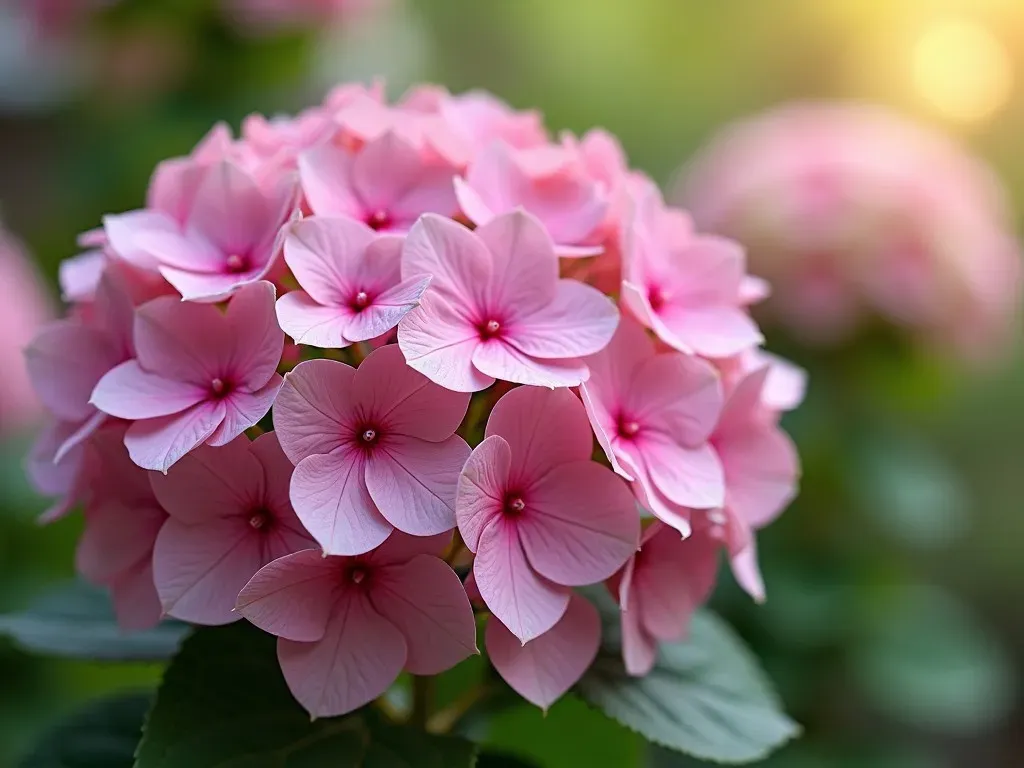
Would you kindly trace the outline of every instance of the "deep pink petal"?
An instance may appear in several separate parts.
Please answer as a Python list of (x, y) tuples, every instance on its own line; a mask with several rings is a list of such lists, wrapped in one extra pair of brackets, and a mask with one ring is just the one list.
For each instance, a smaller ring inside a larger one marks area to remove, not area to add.
[(105, 413), (124, 419), (147, 419), (175, 414), (205, 401), (212, 395), (209, 391), (191, 383), (167, 378), (145, 371), (136, 360), (129, 360), (112, 369), (97, 383), (90, 402)]
[(478, 552), (481, 535), (489, 523), (502, 514), (505, 506), (512, 458), (511, 448), (502, 436), (493, 435), (484, 439), (474, 450), (464, 465), (458, 480), (456, 503), (456, 516), (460, 534), (471, 552)]
[(481, 343), (479, 331), (439, 295), (433, 295), (429, 288), (417, 308), (411, 311), (401, 322), (398, 329), (398, 344), (408, 365), (442, 387), (457, 392), (474, 392), (482, 390), (494, 383), (494, 378), (476, 369), (473, 364), (474, 352)]
[(505, 681), (528, 701), (545, 710), (572, 687), (581, 677), (595, 659), (600, 645), (601, 627), (600, 618), (595, 608), (584, 597), (573, 594), (565, 613), (552, 629), (524, 645), (499, 621), (493, 617), (489, 622), (486, 631), (486, 644), (490, 661)]
[(399, 347), (395, 345), (386, 345), (370, 353), (357, 370), (352, 386), (352, 405), (368, 418), (377, 421), (387, 435), (408, 436), (434, 442), (445, 440), (455, 432), (465, 416), (471, 398), (468, 394), (444, 389), (408, 366)]
[(597, 289), (574, 280), (558, 280), (555, 295), (541, 308), (529, 315), (520, 314), (507, 330), (508, 341), (525, 354), (535, 357), (550, 359), (582, 357), (596, 353), (606, 346), (612, 338), (619, 320), (619, 314), (613, 303)]
[(85, 525), (75, 551), (75, 569), (93, 584), (108, 584), (141, 562), (149, 560), (157, 536), (168, 515), (152, 500), (147, 504), (129, 504), (117, 499), (111, 499), (105, 503), (89, 505), (85, 512)]
[(328, 360), (313, 360), (301, 363), (284, 377), (284, 384), (278, 394), (274, 406), (274, 426), (284, 452), (294, 464), (309, 456), (329, 453), (344, 443), (340, 435), (350, 432), (355, 416), (351, 408), (351, 391), (356, 370), (344, 363)]
[(137, 421), (127, 430), (125, 444), (133, 461), (142, 468), (164, 472), (183, 456), (209, 438), (224, 419), (225, 411), (223, 404), (215, 402), (204, 402), (180, 413), (162, 417)]
[(345, 330), (345, 336), (353, 342), (364, 341), (378, 337), (398, 326), (402, 319), (419, 304), (421, 298), (429, 285), (430, 278), (422, 277), (401, 282), (375, 296), (367, 307), (352, 315)]
[(352, 342), (344, 335), (356, 313), (346, 306), (327, 306), (317, 303), (305, 291), (297, 290), (286, 294), (277, 301), (276, 309), (278, 321), (283, 331), (297, 343), (328, 349), (339, 349), (348, 347)]
[(151, 563), (147, 560), (143, 560), (127, 571), (121, 574), (110, 585), (115, 615), (119, 628), (126, 632), (141, 631), (157, 626), (162, 617), (162, 610), (154, 582)]
[(216, 431), (209, 439), (210, 445), (221, 446), (231, 441), (259, 422), (270, 410), (283, 384), (283, 378), (275, 373), (270, 380), (260, 389), (251, 393), (239, 390), (220, 400), (225, 410), (225, 417)]
[(365, 478), (368, 490), (378, 509), (388, 522), (400, 530), (413, 535), (428, 536), (448, 531), (456, 527), (455, 500), (459, 474), (470, 454), (470, 448), (460, 436), (454, 435), (438, 444), (414, 438), (396, 436), (385, 441), (367, 461)]
[(474, 577), (481, 595), (491, 612), (523, 643), (527, 643), (551, 629), (565, 613), (571, 593), (568, 589), (553, 584), (537, 574), (526, 559), (515, 526), (502, 519), (494, 519), (481, 533), (474, 563)]
[(333, 454), (310, 456), (299, 462), (292, 477), (290, 496), (294, 510), (305, 527), (328, 554), (357, 555), (371, 551), (385, 540), (393, 529), (377, 509), (367, 490), (364, 475), (365, 459), (358, 449), (341, 449)]
[(541, 478), (554, 467), (561, 464), (589, 459), (593, 448), (593, 438), (585, 410), (579, 400), (566, 389), (551, 390), (534, 387), (519, 387), (505, 394), (492, 409), (486, 428), (486, 436), (499, 435), (510, 445), (512, 459), (510, 483), (514, 485), (533, 483)]
[(522, 546), (530, 563), (538, 573), (556, 583), (568, 586), (581, 586), (606, 580), (622, 567), (636, 550), (639, 542), (640, 522), (635, 503), (625, 483), (605, 467), (588, 460), (559, 466), (525, 491), (523, 497), (526, 507), (517, 523)]
[(25, 351), (25, 365), (34, 390), (45, 406), (59, 418), (69, 421), (79, 421), (91, 416), (93, 409), (89, 402), (95, 384), (114, 366), (121, 362), (118, 351), (103, 332), (81, 325), (78, 321), (66, 320), (47, 324), (40, 328)]
[(304, 643), (283, 639), (278, 640), (278, 659), (290, 690), (301, 705), (314, 717), (332, 717), (348, 713), (368, 703), (384, 693), (399, 675), (408, 658), (407, 644), (401, 632), (374, 609), (365, 595), (358, 591), (350, 591), (342, 594), (335, 605), (323, 638), (314, 643)]
[(696, 351), (691, 347), (687, 340), (679, 336), (663, 322), (661, 316), (654, 311), (646, 294), (637, 284), (624, 280), (621, 286), (620, 302), (643, 325), (653, 330), (659, 339), (673, 348), (685, 354), (692, 354)]
[(366, 562), (379, 566), (402, 564), (419, 555), (428, 555), (432, 557), (441, 557), (451, 545), (453, 537), (451, 531), (431, 536), (414, 536), (395, 530), (382, 545), (375, 549), (364, 558)]
[(550, 389), (576, 386), (585, 381), (589, 373), (586, 365), (580, 360), (575, 358), (563, 359), (544, 359), (534, 358), (520, 351), (510, 343), (500, 339), (493, 339), (480, 344), (473, 352), (472, 362), (479, 371), (493, 378), (538, 387), (546, 387)]
[(308, 537), (295, 515), (290, 502), (290, 482), (294, 467), (281, 448), (277, 433), (272, 431), (259, 436), (249, 444), (249, 451), (258, 461), (262, 469), (263, 482), (259, 484), (252, 480), (253, 485), (262, 485), (263, 501), (274, 514), (278, 521), (296, 529)]
[(491, 254), (478, 236), (459, 223), (435, 214), (424, 214), (412, 228), (406, 238), (402, 253), (402, 280), (431, 276), (431, 284), (427, 295), (436, 294), (468, 314), (484, 308), (490, 297), (490, 288), (495, 277)]
[(473, 611), (459, 577), (443, 560), (425, 555), (419, 555), (406, 563), (382, 568), (374, 572), (369, 597), (375, 609), (404, 635), (408, 648), (407, 671), (417, 675), (434, 675), (446, 670), (478, 651), (476, 645), (476, 628)]
[(309, 549), (284, 556), (263, 566), (239, 592), (236, 604), (236, 611), (264, 631), (282, 638), (299, 642), (315, 642), (323, 637), (342, 584), (342, 562), (337, 558), (324, 557), (319, 549)]
[(615, 472), (631, 482), (636, 479), (633, 474), (620, 459), (615, 448), (615, 438), (618, 426), (615, 418), (606, 407), (604, 402), (596, 398), (587, 381), (580, 388), (580, 394), (596, 438)]

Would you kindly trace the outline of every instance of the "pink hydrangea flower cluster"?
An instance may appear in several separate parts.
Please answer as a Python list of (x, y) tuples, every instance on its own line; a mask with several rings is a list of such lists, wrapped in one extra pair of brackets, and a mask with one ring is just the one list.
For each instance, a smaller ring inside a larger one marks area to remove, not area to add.
[(787, 105), (728, 127), (695, 157), (680, 179), (674, 198), (690, 209), (699, 227), (742, 240), (749, 248), (753, 270), (771, 281), (775, 294), (765, 306), (766, 315), (808, 343), (839, 344), (878, 319), (930, 347), (973, 358), (1001, 352), (1013, 328), (1021, 290), (1020, 254), (1003, 188), (991, 170), (948, 139), (875, 106), (835, 103)]
[(578, 680), (597, 654), (601, 628), (595, 608), (577, 588), (605, 583), (622, 606), (625, 662), (633, 675), (649, 671), (659, 642), (679, 640), (715, 581), (718, 553), (726, 551), (739, 582), (757, 599), (763, 598), (754, 534), (781, 512), (796, 491), (798, 457), (777, 421), (802, 398), (803, 373), (757, 349), (762, 339), (746, 308), (764, 289), (745, 274), (743, 250), (734, 242), (697, 233), (683, 211), (667, 207), (650, 180), (629, 168), (615, 139), (601, 131), (551, 140), (536, 113), (516, 111), (489, 95), (420, 88), (389, 104), (377, 88), (346, 85), (294, 119), (248, 118), (238, 139), (219, 125), (186, 157), (167, 160), (153, 174), (145, 209), (107, 216), (60, 273), (69, 316), (42, 329), (27, 352), (34, 385), (54, 417), (31, 458), (38, 485), (59, 498), (47, 520), (82, 504), (86, 523), (77, 559), (83, 575), (112, 589), (120, 621), (129, 629), (146, 626), (165, 616), (208, 626), (245, 619), (279, 638), (279, 664), (296, 699), (314, 716), (342, 715), (383, 694), (401, 672), (435, 675), (477, 652), (475, 609), (489, 616), (484, 641), (495, 669), (528, 700), (546, 708)]

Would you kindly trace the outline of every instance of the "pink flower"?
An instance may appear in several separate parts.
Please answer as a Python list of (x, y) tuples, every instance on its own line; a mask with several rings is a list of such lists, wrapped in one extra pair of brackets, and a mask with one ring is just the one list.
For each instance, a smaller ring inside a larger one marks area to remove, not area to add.
[(163, 614), (154, 584), (152, 558), (154, 543), (167, 515), (153, 494), (149, 481), (149, 473), (132, 463), (124, 446), (125, 425), (110, 424), (97, 432), (85, 446), (88, 479), (88, 497), (84, 510), (84, 528), (75, 553), (76, 569), (90, 582), (110, 588), (119, 625), (125, 630), (142, 630), (156, 625)]
[(617, 473), (633, 482), (636, 495), (653, 513), (686, 536), (689, 532), (688, 512), (680, 507), (713, 508), (723, 505), (725, 484), (722, 465), (709, 440), (724, 405), (718, 373), (708, 362), (675, 352), (656, 354), (653, 342), (636, 322), (624, 317), (609, 347), (587, 360), (592, 375), (581, 387), (581, 394), (596, 436)]
[(804, 399), (807, 383), (807, 372), (788, 360), (756, 348), (752, 348), (732, 358), (725, 358), (715, 362), (722, 375), (726, 391), (731, 391), (747, 376), (763, 368), (768, 368), (761, 396), (765, 408), (776, 413), (793, 410), (799, 406)]
[(291, 180), (283, 178), (268, 191), (263, 189), (252, 175), (233, 162), (220, 160), (204, 173), (184, 222), (180, 223), (168, 214), (151, 209), (104, 217), (104, 225), (112, 250), (135, 265), (156, 270), (188, 300), (220, 301), (239, 288), (264, 278), (272, 267), (279, 247), (278, 234), (295, 207), (296, 188)]
[(282, 329), (299, 343), (328, 348), (343, 348), (353, 343), (373, 339), (395, 328), (403, 317), (416, 306), (430, 279), (425, 277), (401, 281), (401, 238), (378, 234), (362, 223), (347, 219), (316, 216), (290, 225), (284, 243), (284, 259), (303, 290), (291, 291), (278, 300), (277, 313)]
[(478, 226), (488, 223), (497, 216), (521, 208), (536, 216), (548, 231), (560, 256), (592, 256), (601, 252), (601, 247), (584, 247), (603, 220), (609, 206), (601, 186), (592, 179), (576, 153), (569, 147), (553, 145), (517, 150), (500, 142), (493, 142), (478, 155), (469, 166), (464, 179), (456, 177), (455, 188), (461, 210)]
[(156, 299), (136, 309), (134, 325), (135, 358), (118, 365), (97, 383), (90, 402), (105, 413), (135, 422), (128, 430), (124, 441), (133, 460), (141, 467), (165, 472), (181, 457), (203, 443), (222, 447), (260, 420), (268, 412), (283, 381), (275, 371), (283, 352), (284, 336), (274, 318), (274, 289), (269, 283), (259, 282), (238, 290), (224, 312), (212, 305), (181, 302), (170, 296)]
[[(64, 517), (87, 495), (89, 479), (85, 471), (85, 449), (82, 441), (78, 441), (68, 449), (60, 450), (76, 432), (78, 424), (51, 418), (43, 426), (32, 445), (25, 462), (25, 471), (33, 487), (41, 495), (54, 498), (49, 507), (42, 512), (38, 519), (39, 524), (48, 524)], [(58, 452), (62, 453), (60, 459), (56, 458)]]
[(569, 391), (522, 387), (507, 393), (494, 407), (488, 420), (485, 439), (473, 452), (459, 476), (456, 512), (459, 530), (468, 548), (476, 554), (473, 571), (479, 591), (491, 612), (524, 644), (552, 629), (566, 612), (572, 587), (596, 583), (612, 575), (637, 548), (640, 521), (627, 487), (605, 468), (590, 460), (593, 439), (583, 406)]
[(484, 91), (470, 91), (459, 95), (446, 95), (439, 100), (438, 110), (445, 121), (458, 133), (464, 144), (468, 146), (474, 156), (494, 141), (500, 141), (513, 148), (522, 149), (543, 146), (549, 141), (539, 113), (533, 110), (517, 111), (493, 95)]
[(486, 629), (485, 641), (490, 661), (505, 681), (526, 699), (545, 711), (580, 679), (596, 658), (600, 646), (601, 628), (600, 618), (597, 611), (589, 601), (577, 594), (571, 594), (565, 612), (555, 625), (542, 635), (524, 644), (495, 617), (490, 618)]
[(405, 365), (399, 348), (390, 344), (371, 353), (356, 370), (340, 362), (319, 359), (302, 363), (289, 374), (275, 406), (275, 427), (285, 453), (296, 466), (291, 483), (290, 499), (301, 521), (328, 554), (358, 555), (376, 548), (396, 529), (412, 535), (427, 536), (449, 531), (455, 526), (455, 496), (458, 474), (470, 452), (468, 444), (454, 433), (465, 415), (470, 397), (437, 386)]
[(610, 341), (619, 318), (613, 303), (595, 289), (573, 280), (559, 279), (557, 258), (550, 237), (531, 214), (519, 211), (499, 216), (473, 232), (452, 221), (426, 214), (407, 236), (402, 257), (402, 276), (405, 280), (427, 275), (433, 277), (419, 307), (408, 314), (399, 326), (398, 341), (409, 365), (440, 385), (458, 391), (478, 391), (498, 380), (552, 387), (577, 386), (590, 374), (581, 358), (599, 351)]
[(317, 215), (352, 217), (377, 230), (405, 233), (422, 214), (429, 212), (452, 216), (457, 210), (452, 180), (457, 170), (455, 166), (427, 155), (414, 144), (391, 130), (368, 141), (354, 152), (331, 143), (325, 143), (300, 155), (299, 164), (302, 186), (308, 206)]
[(473, 612), (458, 576), (439, 557), (450, 541), (450, 536), (414, 537), (395, 531), (382, 546), (362, 557), (324, 557), (318, 550), (306, 550), (274, 561), (260, 570), (239, 594), (237, 610), (258, 627), (278, 637), (278, 658), (288, 685), (296, 699), (314, 718), (341, 715), (354, 710), (383, 694), (403, 669), (415, 675), (436, 675), (477, 652)]
[(154, 473), (150, 479), (153, 492), (170, 517), (159, 532), (153, 556), (153, 573), (164, 612), (171, 617), (203, 625), (227, 624), (242, 617), (234, 611), (238, 593), (263, 565), (284, 556), (316, 545), (297, 519), (287, 496), (293, 467), (281, 449), (276, 435), (271, 431), (252, 441), (242, 435), (220, 448), (202, 446), (181, 459), (166, 475)]
[(653, 330), (663, 342), (680, 351), (715, 358), (728, 357), (760, 343), (762, 336), (744, 309), (748, 299), (744, 292), (744, 252), (738, 244), (721, 238), (692, 234), (684, 217), (664, 208), (659, 191), (652, 183), (638, 192), (631, 227), (628, 231), (623, 270), (622, 302), (642, 323)]
[(656, 522), (645, 530), (639, 550), (609, 583), (609, 588), (618, 598), (622, 611), (622, 654), (628, 674), (643, 677), (652, 669), (656, 659), (658, 643), (679, 641), (686, 637), (693, 612), (706, 601), (714, 587), (718, 563), (719, 542), (699, 532), (684, 540), (674, 529)]

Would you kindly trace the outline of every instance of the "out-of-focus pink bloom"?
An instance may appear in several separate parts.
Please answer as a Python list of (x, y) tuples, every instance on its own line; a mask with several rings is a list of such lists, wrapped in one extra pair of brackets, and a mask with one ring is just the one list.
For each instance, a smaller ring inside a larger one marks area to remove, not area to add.
[(1011, 226), (1003, 189), (991, 171), (949, 140), (877, 107), (855, 104), (813, 103), (785, 106), (730, 127), (696, 158), (679, 185), (676, 198), (691, 210), (700, 227), (737, 238), (749, 248), (752, 269), (770, 281), (775, 293), (763, 316), (782, 323), (807, 343), (834, 344), (845, 342), (875, 316), (935, 346), (975, 357), (1000, 349), (1014, 322), (1020, 291), (1020, 254)]
[(88, 479), (88, 497), (84, 512), (85, 525), (75, 555), (77, 569), (88, 581), (110, 588), (118, 623), (125, 630), (142, 630), (158, 624), (162, 613), (153, 577), (152, 554), (157, 535), (168, 516), (157, 501), (150, 486), (149, 473), (132, 463), (124, 446), (125, 424), (110, 424), (99, 431), (85, 445)]
[(295, 698), (314, 718), (341, 715), (356, 709), (383, 694), (403, 669), (417, 675), (438, 674), (477, 652), (473, 611), (459, 578), (439, 556), (450, 542), (450, 535), (412, 537), (395, 530), (381, 547), (362, 557), (324, 557), (319, 550), (306, 550), (274, 561), (260, 570), (239, 594), (237, 611), (257, 626), (278, 637), (278, 658), (285, 678)]
[(360, 14), (387, 4), (389, 0), (220, 0), (225, 15), (230, 22), (243, 32), (258, 34), (285, 32), (291, 30), (318, 30), (324, 27), (348, 22)]
[(263, 279), (269, 271), (277, 254), (281, 227), (295, 209), (296, 187), (284, 180), (266, 192), (253, 176), (231, 161), (221, 161), (205, 171), (183, 225), (159, 210), (146, 210), (105, 217), (104, 226), (113, 251), (135, 265), (156, 270), (188, 300), (220, 301), (241, 287)]
[(203, 625), (224, 625), (242, 617), (234, 610), (239, 592), (262, 566), (285, 555), (316, 546), (298, 520), (287, 497), (293, 467), (281, 449), (273, 431), (252, 441), (241, 435), (220, 449), (204, 445), (182, 458), (166, 475), (153, 473), (150, 478), (154, 494), (170, 518), (161, 528), (153, 554), (153, 575), (164, 612), (171, 617)]
[(438, 101), (437, 110), (445, 121), (455, 130), (474, 156), (496, 140), (516, 149), (525, 149), (546, 145), (548, 138), (540, 114), (534, 110), (520, 111), (513, 110), (509, 105), (485, 91), (471, 91), (458, 95), (444, 94)]
[(807, 372), (790, 361), (757, 348), (752, 348), (732, 358), (727, 358), (715, 361), (722, 376), (726, 391), (732, 391), (749, 375), (763, 368), (768, 368), (761, 395), (762, 402), (769, 411), (782, 412), (793, 410), (799, 406), (804, 399), (807, 383)]
[(629, 674), (644, 677), (652, 668), (656, 659), (658, 643), (679, 641), (686, 637), (693, 612), (706, 601), (714, 586), (718, 564), (719, 542), (700, 532), (684, 540), (675, 530), (656, 521), (644, 531), (639, 550), (609, 583), (610, 589), (618, 598), (622, 612), (622, 650), (624, 663)]
[(422, 214), (430, 212), (451, 216), (457, 211), (453, 182), (457, 168), (427, 155), (396, 132), (388, 131), (368, 141), (355, 152), (332, 143), (324, 143), (298, 156), (303, 191), (309, 208), (318, 215), (345, 216), (359, 220), (376, 230), (406, 232)]
[[(25, 469), (30, 481), (37, 492), (54, 500), (38, 519), (41, 524), (53, 522), (65, 516), (86, 496), (88, 489), (88, 478), (85, 472), (85, 448), (80, 440), (64, 451), (60, 451), (77, 430), (78, 424), (51, 418), (42, 428), (31, 448), (25, 462)], [(58, 451), (62, 456), (57, 459)]]
[(764, 340), (744, 308), (750, 297), (744, 295), (745, 257), (742, 249), (737, 243), (721, 238), (694, 234), (685, 214), (665, 207), (657, 187), (652, 184), (637, 190), (633, 219), (627, 237), (622, 286), (622, 302), (644, 324), (654, 330), (661, 340), (679, 351), (713, 358), (730, 357)]
[(274, 310), (274, 288), (267, 282), (255, 282), (237, 291), (224, 312), (212, 305), (183, 302), (169, 296), (155, 299), (136, 309), (133, 333), (135, 356), (104, 375), (95, 387), (90, 402), (106, 414), (134, 421), (124, 439), (132, 458), (140, 467), (165, 472), (181, 457), (203, 443), (222, 447), (260, 420), (268, 412), (283, 382), (276, 370), (284, 346), (284, 334), (277, 325)]
[(536, 216), (550, 235), (560, 256), (592, 256), (601, 252), (601, 247), (586, 247), (608, 211), (608, 201), (604, 190), (587, 172), (577, 153), (570, 146), (554, 145), (517, 149), (500, 142), (492, 142), (471, 162), (464, 178), (455, 178), (455, 189), (460, 207), (469, 219), (479, 226), (486, 224), (498, 216), (521, 208)]
[(301, 521), (328, 554), (358, 555), (376, 548), (396, 529), (412, 535), (427, 536), (449, 531), (455, 526), (455, 494), (458, 475), (471, 450), (464, 439), (454, 434), (466, 413), (470, 396), (443, 389), (407, 366), (398, 347), (389, 345), (373, 351), (357, 369), (333, 360), (305, 361), (288, 374), (275, 406), (275, 427), (285, 453), (296, 466), (291, 483), (290, 499)]
[(395, 328), (403, 317), (417, 305), (430, 280), (428, 276), (405, 280), (401, 279), (401, 237), (379, 235), (362, 223), (347, 219), (316, 216), (291, 224), (284, 241), (284, 258), (302, 289), (288, 293), (278, 300), (277, 313), (281, 326), (297, 343), (326, 348), (344, 348), (353, 343), (373, 339)]
[(505, 681), (523, 697), (545, 711), (577, 682), (595, 659), (600, 646), (601, 628), (600, 618), (597, 611), (589, 601), (577, 594), (572, 594), (563, 615), (553, 627), (540, 636), (524, 644), (495, 617), (490, 618), (486, 629), (485, 641), (490, 661)]
[(723, 394), (718, 374), (708, 362), (676, 352), (656, 353), (654, 344), (642, 327), (630, 318), (623, 318), (608, 348), (587, 360), (592, 375), (581, 387), (581, 395), (598, 440), (617, 473), (634, 483), (635, 494), (654, 514), (686, 536), (690, 531), (687, 510), (681, 508), (717, 508), (724, 502), (725, 484), (722, 465), (709, 439), (723, 409)]
[(459, 529), (468, 548), (476, 554), (473, 577), (490, 611), (524, 644), (550, 630), (565, 615), (572, 588), (604, 580), (621, 567), (638, 546), (639, 516), (626, 486), (612, 472), (591, 460), (593, 439), (585, 411), (577, 398), (565, 389), (551, 390), (524, 386), (510, 391), (495, 405), (488, 420), (485, 439), (473, 452), (459, 476), (456, 512)]
[(0, 336), (0, 357), (4, 362), (3, 380), (0, 384), (0, 433), (5, 435), (22, 429), (39, 421), (42, 414), (40, 399), (33, 392), (33, 387), (22, 353), (39, 327), (53, 317), (53, 310), (41, 280), (33, 268), (22, 247), (11, 235), (0, 230), (0, 280), (5, 287), (5, 297), (0, 309), (0, 321), (4, 330)]
[(473, 232), (453, 221), (437, 216), (425, 215), (407, 236), (402, 257), (402, 277), (406, 280), (429, 275), (432, 279), (419, 307), (408, 314), (399, 326), (399, 344), (409, 365), (444, 387), (462, 392), (482, 390), (497, 380), (551, 387), (577, 386), (590, 374), (581, 358), (599, 351), (611, 340), (619, 315), (610, 300), (594, 288), (574, 280), (558, 279), (558, 262), (551, 239), (537, 219), (522, 210), (497, 217)]

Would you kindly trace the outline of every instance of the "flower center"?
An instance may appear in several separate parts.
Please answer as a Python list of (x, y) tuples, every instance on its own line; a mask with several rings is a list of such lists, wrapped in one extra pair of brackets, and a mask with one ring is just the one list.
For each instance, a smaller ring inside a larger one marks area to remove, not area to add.
[(376, 430), (372, 428), (367, 428), (361, 433), (360, 438), (363, 442), (368, 443), (373, 443), (378, 439), (378, 434)]
[(502, 333), (502, 324), (496, 319), (491, 319), (487, 320), (479, 325), (479, 332), (482, 339), (489, 339), (497, 337)]
[(381, 230), (390, 226), (392, 222), (390, 215), (385, 210), (377, 210), (367, 217), (366, 222), (368, 226), (375, 230)]
[(271, 517), (268, 511), (260, 509), (253, 512), (249, 518), (248, 523), (255, 530), (260, 530), (266, 528), (271, 521)]
[(632, 439), (640, 432), (641, 426), (637, 421), (624, 417), (620, 416), (618, 423), (618, 433), (620, 437), (627, 439)]
[(656, 313), (658, 311), (665, 305), (666, 297), (662, 289), (656, 286), (650, 286), (648, 293), (648, 300), (651, 307)]
[(248, 268), (248, 258), (239, 254), (231, 254), (227, 256), (225, 263), (228, 271), (235, 273), (246, 271)]
[(360, 290), (353, 299), (352, 304), (354, 309), (359, 310), (364, 309), (370, 302), (370, 298), (367, 292)]
[(226, 396), (230, 391), (231, 388), (230, 383), (221, 378), (217, 377), (210, 381), (210, 391), (214, 397), (219, 398)]
[(520, 493), (513, 492), (506, 496), (505, 505), (505, 514), (511, 516), (520, 516), (525, 510), (526, 504)]
[(364, 566), (358, 565), (353, 565), (348, 571), (348, 578), (353, 584), (358, 585), (363, 584), (366, 580), (370, 572)]

